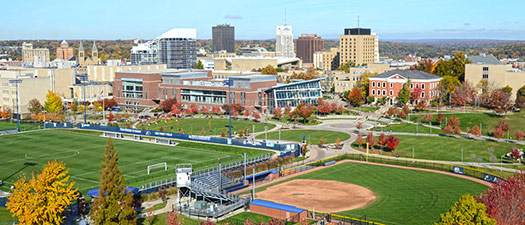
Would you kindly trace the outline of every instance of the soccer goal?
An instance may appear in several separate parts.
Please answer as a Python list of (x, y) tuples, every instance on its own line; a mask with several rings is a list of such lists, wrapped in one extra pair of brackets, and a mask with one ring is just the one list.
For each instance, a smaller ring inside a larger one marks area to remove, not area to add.
[(164, 168), (164, 170), (167, 170), (168, 169), (167, 164), (166, 162), (161, 162), (163, 163), (152, 164), (154, 165), (148, 165), (147, 168), (147, 172), (148, 176), (150, 174), (151, 170), (160, 168)]

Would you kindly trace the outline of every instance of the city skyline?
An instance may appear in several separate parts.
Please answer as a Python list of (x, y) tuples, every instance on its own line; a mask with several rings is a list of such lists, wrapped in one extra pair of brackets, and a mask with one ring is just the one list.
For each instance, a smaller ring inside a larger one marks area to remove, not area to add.
[(357, 27), (358, 16), (360, 21), (359, 27), (370, 28), (383, 40), (388, 39), (486, 39), (525, 40), (525, 15), (520, 12), (520, 0), (510, 0), (497, 4), (490, 0), (472, 1), (458, 1), (448, 0), (436, 2), (423, 2), (412, 0), (392, 1), (344, 1), (330, 0), (288, 1), (284, 2), (272, 0), (263, 2), (257, 1), (203, 1), (197, 5), (189, 2), (177, 2), (161, 0), (146, 5), (138, 1), (117, 2), (113, 1), (108, 2), (97, 0), (71, 3), (67, 1), (59, 0), (54, 2), (38, 3), (25, 1), (13, 2), (5, 6), (3, 14), (4, 19), (9, 18), (10, 23), (4, 23), (0, 33), (0, 40), (61, 39), (95, 39), (102, 40), (125, 39), (153, 39), (159, 34), (174, 28), (197, 28), (197, 39), (211, 39), (211, 26), (226, 23), (236, 27), (236, 40), (254, 40), (275, 39), (275, 27), (285, 23), (285, 9), (287, 24), (293, 26), (293, 36), (298, 37), (304, 33), (315, 33), (326, 39), (336, 39), (343, 34), (344, 28)]

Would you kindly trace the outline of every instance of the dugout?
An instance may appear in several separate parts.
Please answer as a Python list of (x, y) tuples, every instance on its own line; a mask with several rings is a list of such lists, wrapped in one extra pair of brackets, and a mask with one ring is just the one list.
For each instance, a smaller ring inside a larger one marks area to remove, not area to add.
[(287, 205), (259, 199), (250, 202), (250, 211), (256, 213), (283, 220), (294, 222), (294, 223), (301, 222), (307, 219), (307, 210), (295, 207), (296, 206)]
[(269, 180), (277, 179), (279, 176), (279, 171), (275, 170), (270, 170), (268, 171), (263, 172), (250, 176), (246, 177), (243, 181), (244, 184), (251, 184), (253, 181), (255, 175), (255, 182), (268, 179)]

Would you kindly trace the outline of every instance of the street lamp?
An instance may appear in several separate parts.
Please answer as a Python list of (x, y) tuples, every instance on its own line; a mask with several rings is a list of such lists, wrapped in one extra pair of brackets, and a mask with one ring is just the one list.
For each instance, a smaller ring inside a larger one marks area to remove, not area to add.
[(20, 132), (20, 117), (18, 101), (19, 101), (18, 96), (18, 84), (23, 82), (22, 81), (21, 79), (16, 79), (14, 80), (9, 80), (9, 83), (14, 84), (15, 84), (16, 88), (16, 103), (17, 119), (17, 131)]
[(231, 113), (232, 115), (231, 108), (231, 86), (233, 82), (233, 80), (227, 79), (229, 80), (224, 80), (224, 85), (227, 85), (228, 87), (228, 96), (229, 112), (229, 137), (231, 140)]
[(83, 87), (84, 105), (84, 123), (87, 123), (87, 113), (86, 109), (87, 111), (86, 94), (86, 84), (85, 82), (89, 81), (88, 80), (87, 76), (81, 76), (79, 77), (80, 79), (81, 84)]

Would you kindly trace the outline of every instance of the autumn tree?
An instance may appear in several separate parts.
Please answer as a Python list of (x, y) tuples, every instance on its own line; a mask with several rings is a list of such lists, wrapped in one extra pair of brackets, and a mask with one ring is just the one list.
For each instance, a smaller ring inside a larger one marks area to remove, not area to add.
[(350, 92), (348, 96), (348, 100), (351, 105), (356, 106), (360, 105), (363, 101), (364, 98), (361, 91), (360, 90), (356, 85)]
[(300, 103), (294, 110), (292, 113), (303, 118), (303, 124), (305, 124), (313, 112), (315, 107), (311, 104)]
[(399, 139), (392, 135), (391, 135), (387, 138), (386, 143), (387, 147), (392, 151), (396, 150), (395, 149), (399, 144)]
[(487, 214), (492, 218), (496, 220), (498, 224), (525, 224), (525, 204), (525, 173), (517, 173), (514, 175), (509, 177), (506, 182), (496, 182), (484, 193), (479, 196), (478, 200), (486, 205), (487, 209)]
[(517, 140), (521, 141), (523, 139), (524, 135), (522, 131), (518, 129), (514, 131), (514, 136), (516, 139)]
[(166, 219), (166, 224), (169, 225), (179, 225), (183, 223), (180, 223), (179, 218), (179, 214), (175, 211), (171, 211), (170, 213), (169, 211)]
[(321, 137), (319, 141), (320, 145), (324, 145), (326, 143), (326, 139), (323, 137)]
[(516, 108), (525, 108), (525, 85), (523, 86), (517, 90), (516, 94), (515, 105)]
[(411, 95), (410, 84), (411, 83), (410, 79), (405, 83), (404, 83), (401, 90), (399, 91), (397, 100), (399, 104), (404, 105), (409, 101)]
[(282, 117), (282, 109), (279, 107), (275, 108), (272, 111), (273, 117), (279, 119)]
[(487, 208), (484, 203), (477, 202), (475, 198), (469, 194), (466, 194), (461, 196), (447, 212), (441, 215), (440, 221), (434, 224), (435, 225), (465, 224), (488, 225), (495, 225), (496, 221), (490, 218), (487, 214)]
[(164, 112), (168, 112), (172, 110), (173, 104), (174, 106), (177, 102), (178, 101), (174, 98), (168, 98), (170, 99), (163, 100), (160, 104), (159, 108), (163, 110)]
[(436, 120), (436, 121), (440, 123), (440, 127), (441, 125), (441, 124), (444, 120), (445, 122), (445, 115), (441, 113), (438, 113)]
[(478, 136), (482, 136), (481, 135), (480, 127), (477, 125), (473, 126), (473, 127), (471, 131), (471, 134)]
[(386, 113), (389, 117), (393, 117), (391, 116), (396, 115), (398, 110), (396, 106), (393, 106), (389, 108)]
[(267, 66), (261, 70), (261, 74), (277, 75), (277, 72), (275, 68), (270, 65)]
[(8, 198), (10, 200), (5, 204), (9, 210), (18, 220), (22, 224), (45, 224), (49, 225), (54, 224), (61, 224), (65, 218), (64, 213), (69, 205), (78, 197), (78, 189), (73, 188), (75, 182), (70, 181), (69, 169), (67, 169), (64, 163), (59, 161), (49, 161), (38, 175), (33, 174), (32, 179), (28, 180), (23, 176), (13, 184), (14, 187), (12, 195)]
[(446, 133), (451, 133), (460, 134), (461, 132), (460, 126), (460, 122), (459, 118), (455, 117), (456, 116), (452, 116), (448, 119), (447, 126), (443, 131)]
[(42, 112), (44, 108), (41, 104), (38, 99), (34, 98), (35, 99), (30, 100), (28, 110), (32, 113), (37, 113)]
[(376, 141), (374, 134), (371, 132), (370, 131), (367, 135), (367, 140), (366, 140), (368, 144), (371, 147), (369, 148), (373, 148), (374, 145)]
[(384, 133), (381, 133), (379, 136), (377, 143), (382, 149), (387, 143), (387, 138)]
[(108, 115), (108, 121), (110, 122), (114, 121), (115, 118), (114, 117), (113, 113), (110, 112)]
[(126, 188), (123, 173), (118, 167), (119, 154), (114, 148), (113, 142), (111, 138), (108, 138), (106, 145), (106, 150), (104, 154), (104, 160), (101, 165), (100, 176), (100, 185), (99, 196), (95, 198), (90, 211), (90, 218), (97, 224), (136, 224), (136, 211), (132, 208), (133, 202), (133, 193), (126, 193)]
[(433, 74), (434, 72), (435, 66), (431, 59), (429, 58), (427, 58), (427, 59), (419, 61), (418, 64), (414, 65), (410, 67), (410, 70), (418, 70)]
[(426, 109), (427, 107), (427, 102), (424, 98), (423, 100), (421, 100), (414, 106), (416, 111), (422, 111)]
[(509, 131), (511, 129), (509, 124), (505, 121), (501, 120), (496, 127), (499, 127), (500, 128), (505, 132)]
[(295, 73), (295, 72), (288, 78), (292, 79), (296, 79), (309, 80), (318, 78), (318, 76), (317, 71), (313, 68), (308, 68), (306, 72)]
[(495, 90), (497, 91), (493, 91), (490, 97), (490, 100), (489, 105), (494, 108), (495, 112), (498, 113), (504, 113), (506, 114), (511, 108), (512, 110), (512, 105), (510, 100), (510, 96), (506, 93), (501, 90)]
[(364, 141), (361, 134), (358, 134), (356, 138), (356, 143), (357, 141), (359, 148), (363, 143), (364, 145)]
[(193, 68), (196, 69), (204, 69), (203, 62), (202, 64), (201, 60), (197, 60), (197, 62), (195, 63)]
[(259, 120), (261, 117), (260, 113), (258, 112), (254, 112), (253, 111), (252, 116), (255, 120)]
[(410, 101), (413, 102), (414, 102), (420, 99), (421, 97), (421, 93), (424, 91), (420, 88), (422, 87), (417, 86), (419, 87), (414, 88), (414, 90), (412, 92), (410, 96)]
[(173, 114), (172, 115), (176, 116), (181, 114), (182, 112), (182, 107), (180, 103), (175, 103), (177, 104), (173, 104), (171, 107), (171, 111), (169, 111)]
[(500, 127), (496, 127), (493, 133), (493, 136), (497, 138), (503, 138), (504, 136), (504, 132)]
[(52, 114), (56, 114), (61, 112), (62, 110), (63, 105), (61, 97), (56, 93), (50, 90), (48, 90), (46, 97), (45, 106), (44, 104), (44, 109), (48, 112)]
[(317, 110), (318, 112), (323, 114), (327, 114), (333, 111), (332, 108), (331, 104), (327, 101), (323, 100), (322, 98), (318, 98), (317, 103)]
[(430, 122), (434, 119), (433, 118), (432, 114), (429, 113), (425, 114), (425, 115), (422, 120), (424, 122)]

